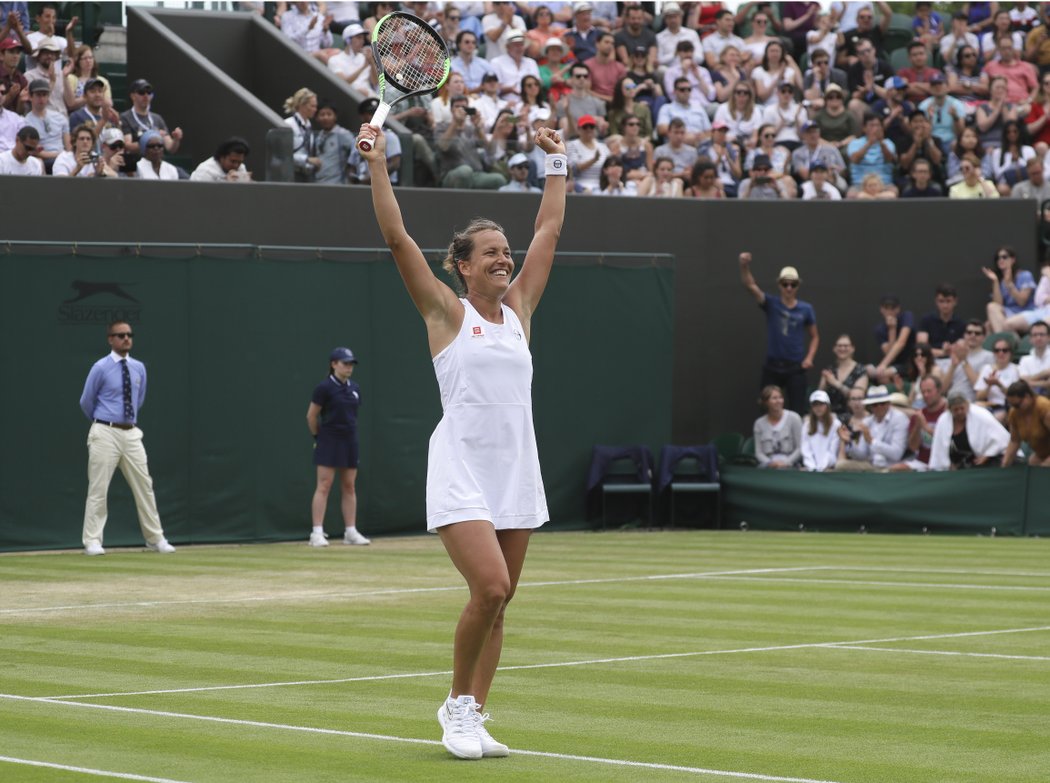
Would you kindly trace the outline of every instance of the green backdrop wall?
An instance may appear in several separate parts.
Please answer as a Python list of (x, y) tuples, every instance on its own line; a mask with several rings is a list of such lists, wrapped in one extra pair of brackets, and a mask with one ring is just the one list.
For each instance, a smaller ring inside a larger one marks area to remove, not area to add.
[[(148, 364), (148, 395), (140, 417), (165, 530), (175, 543), (306, 538), (314, 476), (305, 414), (313, 387), (325, 377), (328, 352), (336, 345), (349, 345), (361, 359), (354, 377), (362, 385), (360, 523), (369, 534), (423, 531), (426, 442), (441, 413), (422, 322), (409, 301), (393, 263), (383, 254), (347, 254), (337, 259), (278, 257), (88, 257), (68, 254), (8, 256), (0, 263), (0, 323), (10, 336), (0, 356), (9, 372), (0, 388), (0, 408), (10, 414), (0, 448), (0, 550), (79, 546), (86, 484), (86, 421), (77, 404), (90, 365), (106, 353), (105, 327), (114, 317), (130, 320), (136, 333), (134, 355)], [(535, 419), (553, 527), (570, 527), (584, 524), (584, 485), (592, 447), (613, 431), (626, 442), (659, 445), (670, 441), (673, 271), (649, 263), (608, 268), (561, 256), (533, 326)], [(129, 492), (119, 475), (111, 484), (107, 545), (142, 543)], [(342, 526), (333, 496), (327, 520), (334, 532)]]

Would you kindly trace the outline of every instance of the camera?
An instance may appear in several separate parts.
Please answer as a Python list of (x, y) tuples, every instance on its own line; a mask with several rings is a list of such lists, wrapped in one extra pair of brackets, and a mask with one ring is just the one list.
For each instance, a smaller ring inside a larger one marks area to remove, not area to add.
[(99, 159), (99, 153), (96, 151), (91, 151), (89, 154), (89, 160), (91, 164), (96, 164)]
[(766, 176), (759, 176), (754, 178), (753, 182), (757, 185), (767, 185), (773, 183), (773, 178)]
[(465, 107), (465, 112), (467, 116), (473, 116), (477, 114), (477, 109), (473, 107)]

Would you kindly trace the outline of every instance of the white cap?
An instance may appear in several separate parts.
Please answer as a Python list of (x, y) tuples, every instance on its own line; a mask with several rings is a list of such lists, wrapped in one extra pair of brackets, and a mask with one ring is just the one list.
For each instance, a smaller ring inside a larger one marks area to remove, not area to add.
[(826, 391), (818, 389), (812, 392), (809, 398), (810, 404), (821, 402), (830, 405), (830, 397)]
[(99, 138), (101, 143), (105, 145), (109, 145), (119, 141), (124, 142), (124, 134), (119, 128), (111, 127), (107, 127), (102, 132)]
[(549, 37), (543, 46), (544, 51), (553, 46), (557, 46), (564, 49), (565, 47), (563, 42), (560, 38), (556, 37)]
[(514, 28), (505, 33), (503, 40), (504, 43), (510, 43), (518, 41), (524, 41), (526, 35), (521, 30)]
[(519, 152), (512, 156), (508, 161), (508, 166), (513, 167), (524, 164), (528, 164), (528, 157), (523, 153)]
[(664, 16), (674, 13), (681, 14), (683, 13), (681, 6), (676, 2), (665, 2), (661, 7), (661, 14)]
[(358, 35), (364, 35), (368, 33), (361, 24), (353, 23), (344, 28), (342, 35), (347, 42), (352, 38)]

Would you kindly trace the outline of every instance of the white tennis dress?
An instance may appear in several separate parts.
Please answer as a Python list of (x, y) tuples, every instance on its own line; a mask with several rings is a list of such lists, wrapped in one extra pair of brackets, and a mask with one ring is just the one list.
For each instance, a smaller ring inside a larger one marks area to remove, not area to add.
[(488, 323), (466, 299), (461, 299), (465, 311), (462, 327), (453, 342), (433, 358), (444, 414), (430, 439), (427, 484), (427, 516), (428, 530), (467, 520), (490, 520), (496, 529), (537, 528), (549, 519), (540, 469), (532, 415), (531, 387), (533, 371), (532, 360), (522, 325), (513, 310), (502, 304), (503, 324)]

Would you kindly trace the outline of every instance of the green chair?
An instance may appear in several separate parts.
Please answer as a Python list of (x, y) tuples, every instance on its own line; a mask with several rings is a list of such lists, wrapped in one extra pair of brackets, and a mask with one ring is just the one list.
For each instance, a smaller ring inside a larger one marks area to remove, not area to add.
[(739, 433), (731, 432), (717, 435), (712, 441), (712, 445), (716, 447), (719, 457), (723, 464), (730, 462), (733, 458), (742, 453), (742, 449), (744, 442), (744, 437)]
[(894, 72), (898, 72), (901, 68), (907, 68), (910, 64), (907, 48), (904, 47), (900, 48), (896, 48), (889, 53), (889, 60)]

